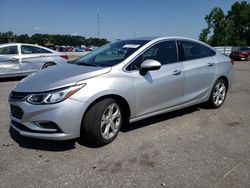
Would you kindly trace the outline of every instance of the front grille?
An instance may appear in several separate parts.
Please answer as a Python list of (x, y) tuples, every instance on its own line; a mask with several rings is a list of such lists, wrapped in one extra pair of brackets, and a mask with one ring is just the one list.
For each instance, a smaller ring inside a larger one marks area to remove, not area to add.
[(14, 105), (10, 105), (10, 109), (11, 113), (12, 116), (18, 119), (22, 119), (23, 115), (23, 110), (19, 107)]
[(18, 92), (12, 91), (9, 96), (9, 100), (12, 101), (21, 101), (25, 99), (30, 93), (22, 92)]

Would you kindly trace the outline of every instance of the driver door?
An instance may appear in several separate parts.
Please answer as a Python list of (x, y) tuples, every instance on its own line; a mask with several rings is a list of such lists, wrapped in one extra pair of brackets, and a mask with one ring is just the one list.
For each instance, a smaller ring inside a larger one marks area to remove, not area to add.
[[(140, 116), (155, 112), (181, 104), (183, 100), (184, 83), (183, 66), (178, 60), (176, 41), (165, 41), (156, 44), (147, 50), (134, 61), (130, 66), (131, 69), (137, 71), (133, 71), (135, 94), (136, 104), (136, 117)], [(161, 69), (154, 71), (148, 71), (145, 75), (141, 75), (138, 70), (142, 62), (147, 59), (151, 59), (159, 61), (161, 64)]]

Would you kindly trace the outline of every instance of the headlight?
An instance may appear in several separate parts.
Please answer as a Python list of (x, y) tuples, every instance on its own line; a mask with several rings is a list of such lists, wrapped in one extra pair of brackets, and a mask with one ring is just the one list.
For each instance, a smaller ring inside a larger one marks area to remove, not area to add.
[(29, 103), (38, 105), (41, 104), (52, 104), (61, 102), (66, 99), (73, 95), (75, 93), (82, 88), (82, 87), (86, 85), (85, 84), (79, 85), (78, 85), (61, 89), (54, 91), (47, 92), (43, 93), (39, 93), (30, 95), (27, 100)]

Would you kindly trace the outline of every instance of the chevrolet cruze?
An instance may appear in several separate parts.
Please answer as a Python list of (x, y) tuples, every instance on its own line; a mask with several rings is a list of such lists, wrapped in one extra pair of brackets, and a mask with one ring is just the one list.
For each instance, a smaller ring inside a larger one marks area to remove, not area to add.
[(42, 70), (23, 79), (11, 92), (9, 96), (10, 110), (10, 125), (23, 136), (54, 140), (63, 140), (75, 138), (82, 136), (97, 144), (102, 145), (112, 142), (117, 136), (121, 126), (127, 122), (133, 122), (159, 114), (206, 102), (211, 108), (217, 108), (222, 105), (231, 86), (233, 74), (233, 62), (226, 56), (216, 51), (211, 47), (201, 42), (189, 38), (173, 37), (152, 37), (115, 41), (103, 46), (72, 63), (58, 65)]

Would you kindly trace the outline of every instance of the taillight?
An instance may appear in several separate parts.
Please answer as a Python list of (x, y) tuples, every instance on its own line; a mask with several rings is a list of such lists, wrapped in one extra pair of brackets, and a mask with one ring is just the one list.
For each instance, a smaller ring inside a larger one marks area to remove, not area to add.
[(233, 66), (234, 64), (234, 60), (232, 58), (230, 61)]
[(61, 55), (60, 57), (65, 58), (63, 59), (68, 59), (68, 55)]

